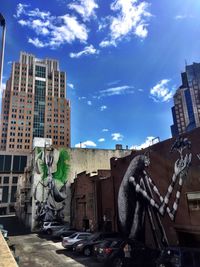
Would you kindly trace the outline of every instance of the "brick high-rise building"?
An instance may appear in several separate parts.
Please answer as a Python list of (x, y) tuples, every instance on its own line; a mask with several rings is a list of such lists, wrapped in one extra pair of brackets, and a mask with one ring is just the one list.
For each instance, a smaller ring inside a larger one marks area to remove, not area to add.
[(181, 74), (182, 78), (182, 85), (179, 87), (174, 96), (174, 105), (172, 108), (173, 122), (175, 123), (171, 127), (172, 136), (177, 136), (180, 134), (187, 132), (200, 126), (200, 63), (194, 63), (191, 65), (186, 66), (186, 71)]
[(11, 76), (7, 82), (6, 87), (3, 93), (0, 132), (0, 150), (10, 152), (30, 152), (32, 148), (33, 137), (39, 137), (52, 138), (52, 142), (55, 147), (70, 147), (70, 102), (66, 98), (66, 73), (59, 70), (59, 61), (52, 59), (37, 59), (34, 55), (23, 52), (21, 52), (19, 62), (14, 62), (12, 66), (12, 71)]

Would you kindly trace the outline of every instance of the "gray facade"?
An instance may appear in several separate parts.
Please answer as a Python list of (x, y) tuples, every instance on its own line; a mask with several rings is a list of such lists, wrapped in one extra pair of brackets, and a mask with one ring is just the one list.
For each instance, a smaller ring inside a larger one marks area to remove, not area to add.
[(173, 124), (171, 127), (172, 137), (177, 136), (183, 133), (188, 132), (200, 126), (200, 63), (194, 63), (191, 65), (187, 65), (185, 71), (181, 75), (182, 80), (182, 84), (177, 90), (174, 96), (174, 105), (172, 108)]
[(26, 167), (27, 161), (27, 155), (23, 154), (17, 154), (13, 155), (9, 153), (1, 152), (0, 155), (0, 215), (14, 213), (15, 211), (15, 205), (17, 194), (17, 189), (23, 176), (25, 167)]

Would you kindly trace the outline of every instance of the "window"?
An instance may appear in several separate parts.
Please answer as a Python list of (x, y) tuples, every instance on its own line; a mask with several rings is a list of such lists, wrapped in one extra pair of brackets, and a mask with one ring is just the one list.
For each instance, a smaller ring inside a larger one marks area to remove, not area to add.
[(16, 196), (17, 186), (12, 186), (11, 191), (11, 202), (16, 202)]
[(3, 173), (7, 172), (6, 173), (11, 171), (11, 156), (9, 155), (0, 155), (0, 172), (5, 172)]
[(8, 186), (4, 186), (3, 189), (2, 199), (2, 203), (7, 203), (8, 201), (8, 193), (9, 187)]
[(36, 77), (40, 77), (45, 78), (46, 76), (46, 68), (41, 66), (36, 66), (35, 71), (35, 75)]
[(190, 192), (192, 193), (187, 193), (187, 197), (188, 205), (190, 211), (199, 211), (200, 209), (200, 192)]
[(12, 183), (17, 184), (18, 180), (18, 177), (17, 176), (13, 176), (12, 181)]
[(25, 156), (14, 156), (13, 161), (13, 172), (16, 173), (23, 173), (24, 171), (24, 169), (26, 166), (27, 157)]
[(6, 184), (10, 183), (9, 182), (9, 177), (5, 176), (7, 177), (4, 177), (3, 183)]

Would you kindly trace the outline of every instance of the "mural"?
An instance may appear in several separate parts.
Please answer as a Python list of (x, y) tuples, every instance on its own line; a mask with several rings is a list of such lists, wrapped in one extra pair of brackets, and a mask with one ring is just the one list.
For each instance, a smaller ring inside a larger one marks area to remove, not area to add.
[[(187, 138), (183, 138), (179, 137), (175, 142), (171, 148), (171, 152), (178, 152), (179, 157), (174, 164), (174, 172), (172, 176), (171, 181), (164, 196), (161, 195), (158, 188), (146, 170), (150, 163), (150, 157), (149, 152), (143, 155), (139, 155), (133, 158), (129, 165), (121, 183), (118, 196), (118, 205), (119, 225), (121, 230), (125, 236), (143, 243), (145, 243), (145, 223), (146, 215), (148, 216), (151, 227), (153, 237), (156, 245), (161, 248), (169, 244), (163, 226), (160, 219), (160, 215), (163, 216), (167, 213), (171, 220), (175, 220), (176, 213), (178, 208), (182, 187), (187, 176), (191, 161), (192, 155), (188, 151), (191, 147), (191, 142), (189, 142)], [(172, 201), (172, 195), (176, 197)]]
[(52, 148), (36, 148), (35, 153), (35, 161), (34, 172), (39, 176), (39, 180), (35, 188), (34, 193), (34, 198), (36, 202), (36, 218), (35, 218), (39, 225), (45, 221), (63, 221), (64, 217), (63, 211), (65, 206), (66, 192), (66, 184), (68, 176), (69, 170), (69, 166), (67, 162), (69, 161), (69, 157), (68, 152), (64, 149), (57, 150)]

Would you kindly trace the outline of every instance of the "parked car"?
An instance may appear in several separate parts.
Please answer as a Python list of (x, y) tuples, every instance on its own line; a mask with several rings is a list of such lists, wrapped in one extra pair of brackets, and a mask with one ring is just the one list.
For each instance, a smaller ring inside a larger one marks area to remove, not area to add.
[(157, 261), (156, 266), (159, 267), (199, 267), (200, 265), (200, 249), (195, 248), (175, 247), (170, 247), (166, 248), (162, 251), (160, 256)]
[(8, 239), (8, 231), (4, 229), (4, 227), (1, 223), (0, 226), (0, 230), (3, 236), (7, 241)]
[(62, 241), (62, 245), (63, 247), (68, 249), (72, 248), (75, 243), (81, 240), (83, 240), (89, 238), (91, 235), (91, 233), (83, 232), (77, 232), (73, 234), (68, 237), (64, 237)]
[(83, 240), (78, 242), (74, 244), (73, 249), (75, 251), (79, 253), (82, 253), (86, 256), (91, 256), (93, 252), (94, 248), (94, 245), (101, 243), (104, 239), (118, 237), (120, 236), (120, 234), (116, 232), (99, 232), (92, 234), (87, 240)]
[(94, 253), (96, 256), (98, 261), (102, 262), (106, 265), (109, 265), (113, 267), (131, 266), (146, 267), (151, 267), (155, 265), (155, 261), (159, 255), (159, 251), (147, 247), (142, 244), (132, 240), (128, 240), (121, 238), (117, 238), (119, 239), (108, 239), (98, 245), (97, 244), (94, 248)]
[(55, 230), (62, 229), (65, 225), (63, 223), (52, 221), (54, 222), (44, 222), (41, 228), (41, 231), (48, 234), (49, 235), (51, 235), (54, 229)]
[(60, 239), (63, 239), (63, 237), (67, 237), (77, 232), (77, 230), (73, 228), (69, 228), (64, 226), (63, 228), (59, 229), (53, 229), (52, 233), (52, 237)]

